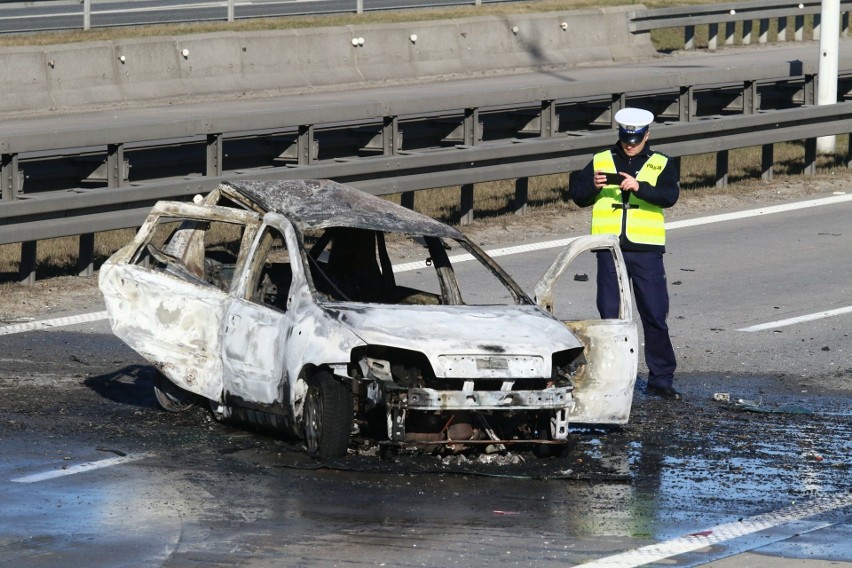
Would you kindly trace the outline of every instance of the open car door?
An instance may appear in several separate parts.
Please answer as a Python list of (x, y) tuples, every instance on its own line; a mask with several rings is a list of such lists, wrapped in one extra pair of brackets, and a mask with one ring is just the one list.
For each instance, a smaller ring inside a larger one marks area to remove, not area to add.
[(583, 343), (586, 362), (574, 377), (574, 393), (575, 407), (569, 415), (569, 423), (600, 424), (625, 424), (629, 419), (638, 364), (638, 344), (637, 327), (633, 319), (633, 305), (626, 268), (617, 238), (611, 235), (592, 235), (574, 238), (563, 249), (535, 287), (535, 301), (549, 313), (554, 313), (554, 299), (556, 283), (569, 265), (584, 252), (612, 253), (618, 277), (621, 296), (619, 317), (615, 319), (562, 320)]
[(174, 202), (159, 202), (155, 206), (133, 242), (114, 255), (100, 270), (100, 286), (104, 296), (113, 333), (153, 364), (178, 387), (210, 399), (219, 400), (222, 389), (221, 337), (223, 319), (232, 277), (244, 260), (245, 244), (253, 238), (259, 224), (258, 215), (252, 212)]

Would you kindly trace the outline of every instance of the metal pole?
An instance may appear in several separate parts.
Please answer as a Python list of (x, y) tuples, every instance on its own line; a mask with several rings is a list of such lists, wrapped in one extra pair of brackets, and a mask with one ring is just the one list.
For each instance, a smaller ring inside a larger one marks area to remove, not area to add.
[(227, 22), (234, 22), (235, 16), (234, 9), (235, 11), (235, 0), (228, 0), (227, 7)]
[(88, 31), (91, 27), (91, 0), (84, 0), (83, 5), (83, 29)]
[[(818, 105), (837, 104), (838, 58), (839, 44), (840, 0), (822, 0), (821, 7), (820, 53), (818, 73), (817, 100)], [(817, 138), (817, 152), (824, 154), (833, 154), (835, 150), (835, 136), (830, 136)]]
[(359, 14), (363, 14), (364, 9), (363, 4), (363, 0), (357, 0), (356, 3), (356, 13)]

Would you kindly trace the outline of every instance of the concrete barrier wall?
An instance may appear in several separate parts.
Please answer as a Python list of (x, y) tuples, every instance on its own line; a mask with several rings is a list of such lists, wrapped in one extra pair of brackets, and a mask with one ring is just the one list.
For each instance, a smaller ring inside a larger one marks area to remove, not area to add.
[(243, 96), (301, 91), (328, 86), (360, 86), (426, 79), (446, 78), (647, 58), (655, 54), (647, 34), (633, 35), (627, 32), (626, 15), (634, 6), (500, 17), (490, 16), (456, 20), (237, 33), (233, 32), (120, 40), (105, 42), (0, 49), (0, 112), (32, 111), (223, 95)]

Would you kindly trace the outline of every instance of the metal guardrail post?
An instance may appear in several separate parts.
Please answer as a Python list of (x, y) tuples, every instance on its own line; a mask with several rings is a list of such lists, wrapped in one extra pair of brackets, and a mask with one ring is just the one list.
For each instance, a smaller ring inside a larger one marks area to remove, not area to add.
[(777, 23), (777, 35), (776, 42), (786, 42), (787, 19), (786, 15), (778, 18)]
[(742, 22), (742, 45), (751, 45), (753, 23), (750, 19)]
[(465, 146), (472, 146), (476, 145), (479, 139), (479, 108), (468, 108), (464, 110), (463, 129), (463, 138)]
[(809, 138), (804, 141), (805, 152), (803, 172), (807, 175), (816, 175), (817, 148), (817, 138)]
[(540, 123), (540, 137), (552, 137), (558, 127), (558, 117), (557, 117), (555, 101), (551, 100), (546, 100), (541, 102)]
[(759, 20), (759, 28), (758, 43), (763, 44), (767, 43), (768, 39), (769, 23), (769, 19), (764, 18)]
[(757, 89), (757, 81), (745, 81), (743, 89), (743, 114), (755, 114), (759, 109), (759, 97)]
[(735, 41), (736, 29), (736, 22), (727, 22), (725, 25), (726, 29), (725, 38), (725, 45), (734, 45)]
[(364, 10), (364, 7), (363, 0), (356, 0), (356, 14), (363, 14)]
[(473, 222), (474, 218), (474, 184), (462, 184), (460, 192), (460, 225), (467, 225)]
[(718, 35), (718, 31), (719, 25), (716, 23), (712, 23), (708, 25), (708, 50), (713, 51), (717, 50)]
[(79, 277), (91, 277), (94, 273), (95, 236), (93, 233), (87, 233), (79, 236), (79, 251), (77, 272)]
[(686, 87), (681, 87), (678, 103), (678, 107), (679, 121), (684, 122), (690, 121), (695, 114), (695, 107), (694, 86), (690, 86)]
[(17, 193), (20, 187), (20, 172), (18, 168), (18, 154), (3, 154), (0, 158), (0, 199), (10, 201), (16, 198)]
[(227, 22), (234, 22), (235, 18), (235, 0), (228, 0), (227, 5)]
[(313, 145), (314, 145), (314, 125), (299, 125), (297, 145), (298, 149), (298, 159), (297, 163), (300, 165), (307, 165), (313, 163), (314, 159)]
[(816, 92), (817, 76), (814, 74), (805, 74), (805, 82), (803, 88), (803, 104), (809, 106), (815, 105), (817, 99)]
[(687, 25), (684, 29), (684, 50), (693, 50), (695, 47), (695, 26), (691, 25)]
[(91, 26), (91, 0), (83, 0), (83, 30), (90, 30)]
[(721, 189), (728, 187), (729, 167), (729, 150), (722, 150), (717, 153), (716, 160), (716, 174), (715, 187)]
[(206, 159), (205, 176), (220, 176), (223, 171), (223, 136), (220, 132), (216, 134), (208, 134), (206, 141)]
[(816, 41), (820, 39), (821, 33), (821, 16), (822, 15), (818, 14), (813, 15), (812, 35), (812, 39)]
[(21, 248), (18, 280), (20, 284), (27, 285), (34, 285), (36, 280), (37, 252), (37, 241), (27, 241), (21, 243)]
[(124, 144), (108, 144), (107, 167), (107, 183), (109, 188), (117, 188), (124, 185)]
[(852, 134), (847, 135), (847, 146), (846, 167), (848, 169), (852, 169)]
[(799, 42), (803, 41), (804, 33), (804, 16), (799, 15), (794, 17), (795, 26), (794, 35), (794, 41)]
[(762, 146), (761, 165), (761, 179), (766, 180), (772, 180), (774, 177), (774, 144), (766, 144)]
[(522, 178), (518, 178), (515, 183), (515, 193), (513, 205), (513, 212), (517, 215), (521, 215), (527, 212), (528, 206), (529, 177), (524, 177)]
[(395, 155), (399, 146), (399, 142), (398, 142), (400, 133), (399, 129), (398, 116), (387, 116), (383, 118), (382, 135), (383, 155)]

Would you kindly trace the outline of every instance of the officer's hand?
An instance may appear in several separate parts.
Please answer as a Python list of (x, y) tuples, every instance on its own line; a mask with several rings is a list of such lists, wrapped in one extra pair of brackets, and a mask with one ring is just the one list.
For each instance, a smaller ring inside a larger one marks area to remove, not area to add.
[(639, 187), (639, 182), (632, 176), (628, 174), (623, 172), (619, 172), (624, 178), (621, 184), (621, 189), (625, 191), (638, 191)]
[(596, 171), (594, 175), (593, 182), (594, 187), (599, 190), (603, 188), (607, 183), (606, 174), (601, 171)]

